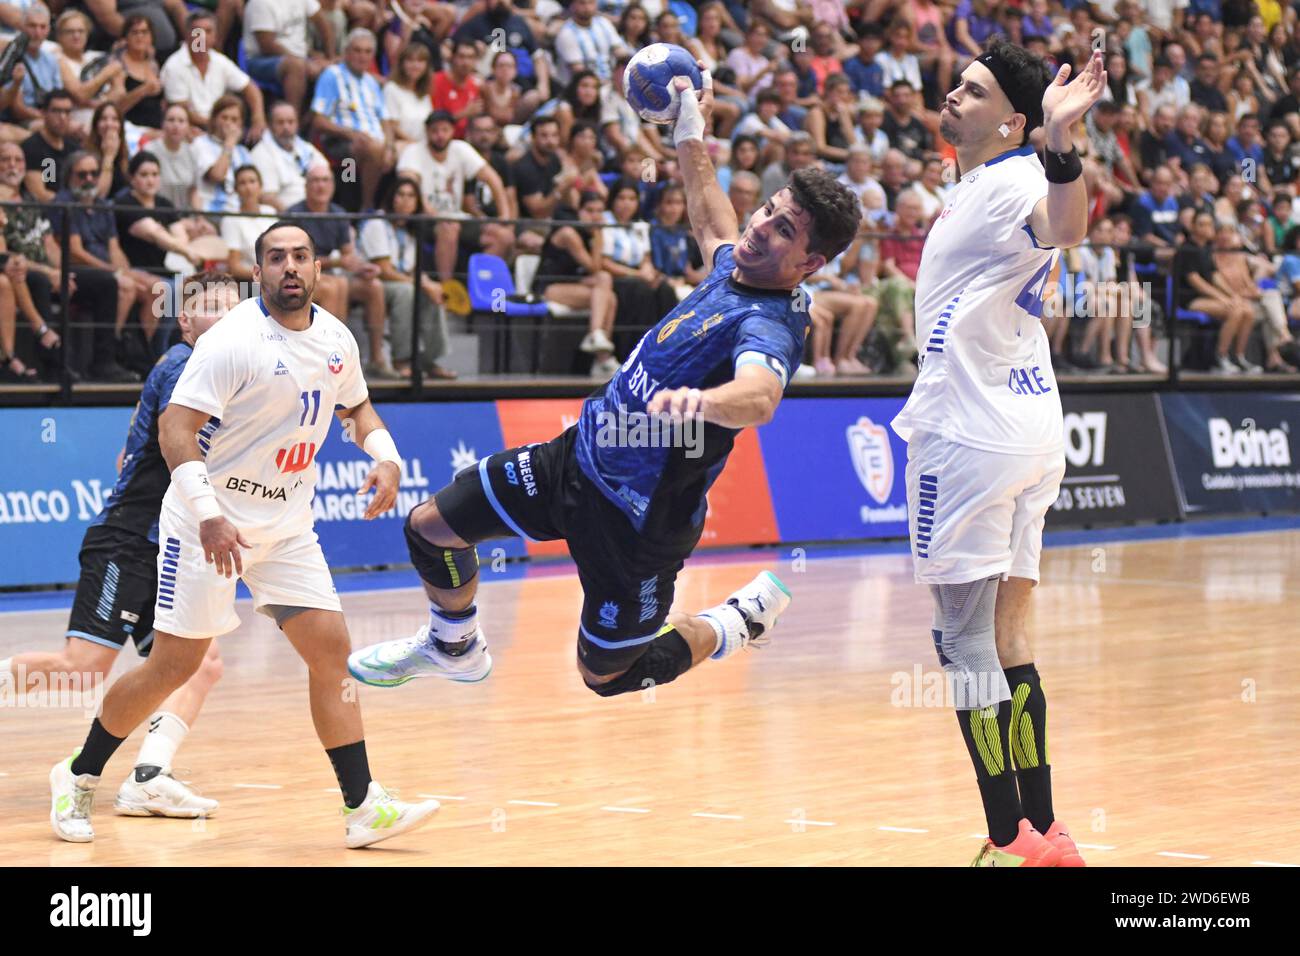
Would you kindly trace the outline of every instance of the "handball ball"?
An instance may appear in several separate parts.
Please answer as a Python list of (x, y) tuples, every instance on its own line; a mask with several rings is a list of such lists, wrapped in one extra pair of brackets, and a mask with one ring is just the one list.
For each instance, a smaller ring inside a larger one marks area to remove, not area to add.
[(702, 75), (692, 55), (680, 46), (664, 43), (654, 43), (639, 50), (629, 61), (624, 73), (624, 95), (642, 119), (655, 124), (666, 125), (673, 123), (678, 113), (680, 92), (675, 88), (673, 81), (676, 76), (687, 76), (696, 90), (702, 89)]

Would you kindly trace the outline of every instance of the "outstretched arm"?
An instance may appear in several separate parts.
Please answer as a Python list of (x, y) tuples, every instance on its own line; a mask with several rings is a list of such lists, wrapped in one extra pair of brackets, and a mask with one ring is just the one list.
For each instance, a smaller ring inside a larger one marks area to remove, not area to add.
[(739, 234), (737, 216), (728, 198), (719, 185), (712, 161), (708, 155), (703, 138), (713, 106), (712, 78), (700, 62), (703, 73), (703, 88), (697, 96), (690, 95), (691, 87), (688, 79), (679, 77), (674, 80), (682, 94), (680, 110), (674, 130), (674, 140), (687, 198), (687, 212), (693, 233), (707, 268), (712, 269), (715, 252), (719, 245), (736, 242)]
[[(1070, 65), (1063, 65), (1044, 95), (1043, 108), (1047, 152), (1068, 153), (1074, 149), (1070, 131), (1074, 125), (1100, 98), (1107, 86), (1102, 54), (1096, 52), (1073, 83), (1069, 83)], [(1068, 248), (1081, 242), (1087, 234), (1087, 196), (1084, 178), (1079, 176), (1070, 183), (1049, 183), (1047, 197), (1038, 202), (1029, 218), (1029, 224), (1036, 235), (1047, 244), (1059, 248)], [(1055, 162), (1049, 154), (1048, 163)]]

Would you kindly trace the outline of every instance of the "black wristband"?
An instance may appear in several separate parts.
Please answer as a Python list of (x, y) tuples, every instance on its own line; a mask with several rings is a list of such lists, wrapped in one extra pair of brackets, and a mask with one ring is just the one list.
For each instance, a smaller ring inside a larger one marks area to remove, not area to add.
[(1082, 174), (1083, 170), (1082, 163), (1076, 151), (1073, 147), (1068, 153), (1055, 152), (1049, 149), (1045, 149), (1045, 167), (1046, 177), (1049, 183), (1066, 184), (1077, 180)]

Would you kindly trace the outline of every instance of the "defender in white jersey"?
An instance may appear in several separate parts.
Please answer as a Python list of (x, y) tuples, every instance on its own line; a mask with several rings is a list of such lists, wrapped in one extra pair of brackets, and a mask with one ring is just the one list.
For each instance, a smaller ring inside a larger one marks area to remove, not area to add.
[(220, 324), (199, 341), (160, 419), (159, 444), (172, 473), (159, 521), (158, 584), (153, 652), (144, 664), (111, 688), (80, 752), (51, 771), (52, 823), (58, 836), (75, 843), (93, 840), (90, 816), (94, 790), (104, 765), (126, 736), (198, 667), (212, 639), (239, 626), (234, 607), (236, 579), (241, 577), (252, 593), (255, 609), (274, 618), (307, 665), (313, 722), (334, 768), (345, 803), (347, 847), (361, 847), (395, 836), (421, 823), (439, 807), (436, 801), (409, 804), (396, 801), (370, 776), (356, 695), (342, 694), (351, 642), (331, 576), (312, 525), (311, 503), (316, 479), (315, 458), (335, 414), (353, 426), (357, 442), (377, 462), (358, 493), (375, 492), (364, 516), (369, 520), (388, 510), (396, 499), (401, 463), (393, 441), (368, 398), (354, 338), (338, 319), (310, 303), (321, 270), (309, 235), (297, 225), (281, 221), (257, 238), (254, 277), (263, 294), (231, 309)]
[[(1066, 829), (1053, 816), (1046, 744), (1046, 706), (1025, 627), (1030, 591), (1038, 580), (1043, 518), (1058, 493), (1064, 470), (1062, 410), (1041, 318), (1045, 288), (1059, 250), (1083, 241), (1088, 212), (1079, 161), (1069, 131), (1107, 88), (1099, 52), (1069, 85), (1070, 65), (1063, 66), (1053, 82), (1043, 62), (1006, 40), (996, 39), (964, 72), (941, 112), (941, 132), (957, 149), (961, 178), (927, 237), (916, 281), (916, 319), (921, 361), (913, 392), (892, 426), (909, 445), (906, 480), (916, 580), (930, 586), (935, 607), (932, 637), (955, 699), (954, 704), (983, 799), (990, 835), (972, 866), (1080, 866), (1084, 863)], [(1045, 127), (1047, 171), (1028, 140), (1037, 126)]]

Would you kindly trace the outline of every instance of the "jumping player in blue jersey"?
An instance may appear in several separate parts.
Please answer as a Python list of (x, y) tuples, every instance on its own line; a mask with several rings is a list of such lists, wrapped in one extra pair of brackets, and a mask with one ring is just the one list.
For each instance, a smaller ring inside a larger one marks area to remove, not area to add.
[[(588, 688), (605, 697), (669, 682), (709, 658), (724, 658), (744, 646), (764, 644), (791, 596), (774, 574), (765, 572), (721, 604), (694, 615), (670, 610), (676, 576), (699, 540), (706, 514), (706, 494), (723, 468), (739, 430), (769, 422), (802, 355), (809, 326), (808, 303), (798, 284), (846, 248), (859, 230), (860, 210), (856, 196), (820, 169), (802, 169), (752, 217), (742, 237), (730, 202), (719, 186), (702, 138), (713, 105), (712, 83), (707, 73), (700, 97), (684, 96), (674, 135), (687, 193), (689, 220), (710, 274), (686, 299), (646, 333), (608, 385), (586, 400), (578, 423), (548, 443), (516, 448), (484, 458), (410, 513), (404, 528), (412, 559), (431, 603), (430, 620), (411, 638), (386, 642), (354, 653), (348, 661), (351, 674), (368, 685), (393, 686), (424, 675), (469, 682), (486, 678), (492, 665), (473, 605), (478, 582), (477, 543), (507, 536), (567, 540), (585, 594), (578, 635), (578, 668)], [(673, 423), (667, 443), (647, 439), (665, 421)], [(699, 442), (686, 441), (693, 425), (699, 425)]]
[[(239, 300), (237, 282), (227, 274), (205, 272), (187, 279), (179, 323), (184, 338), (159, 359), (143, 385), (141, 397), (133, 413), (115, 487), (85, 533), (79, 557), (81, 571), (61, 651), (21, 653), (0, 662), (0, 687), (11, 681), (17, 693), (50, 686), (50, 678), (76, 676), (83, 692), (98, 689), (128, 641), (133, 641), (140, 657), (147, 657), (153, 642), (153, 622), (156, 597), (159, 513), (171, 477), (158, 444), (158, 421), (198, 339)], [(218, 802), (198, 795), (171, 775), (171, 761), (221, 672), (221, 662), (214, 643), (201, 668), (154, 713), (132, 773), (121, 786), (114, 805), (118, 813), (135, 816), (201, 817), (215, 813)]]

